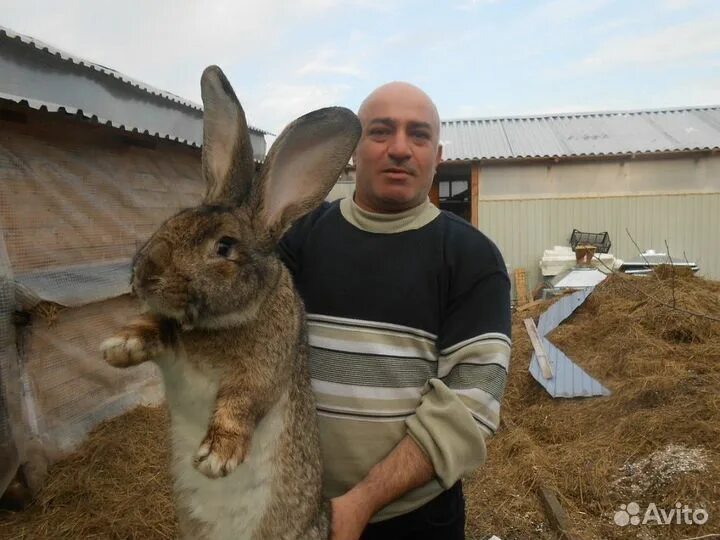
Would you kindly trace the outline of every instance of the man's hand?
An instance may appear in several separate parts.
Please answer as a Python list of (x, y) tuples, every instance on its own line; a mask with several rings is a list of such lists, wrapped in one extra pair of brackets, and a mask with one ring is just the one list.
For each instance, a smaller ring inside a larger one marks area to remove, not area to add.
[(374, 466), (363, 480), (342, 496), (332, 499), (333, 516), (331, 540), (358, 540), (370, 519), (380, 510), (409, 491), (425, 484), (434, 477), (434, 469), (429, 459), (411, 437), (406, 436), (383, 461)]
[(332, 508), (332, 532), (330, 540), (358, 540), (367, 524), (372, 516), (371, 508), (367, 501), (363, 501), (361, 496), (358, 495), (359, 492), (350, 491), (345, 494), (331, 500)]

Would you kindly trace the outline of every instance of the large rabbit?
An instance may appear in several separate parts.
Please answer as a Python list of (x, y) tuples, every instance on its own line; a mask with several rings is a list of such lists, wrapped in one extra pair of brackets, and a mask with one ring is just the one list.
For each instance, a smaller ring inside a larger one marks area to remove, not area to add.
[(322, 497), (322, 472), (315, 407), (310, 384), (303, 304), (294, 288), (290, 275), (274, 251), (277, 244), (292, 222), (320, 204), (347, 163), (360, 135), (360, 123), (351, 111), (341, 108), (321, 109), (299, 118), (287, 127), (272, 146), (262, 170), (256, 177), (245, 115), (226, 77), (215, 65), (205, 69), (201, 82), (204, 116), (202, 170), (208, 187), (202, 206), (182, 211), (165, 222), (139, 251), (134, 259), (132, 287), (149, 312), (103, 343), (104, 359), (115, 367), (129, 367), (151, 359), (160, 366), (171, 416), (172, 462), (175, 500), (182, 539), (328, 539), (330, 532), (330, 503)]

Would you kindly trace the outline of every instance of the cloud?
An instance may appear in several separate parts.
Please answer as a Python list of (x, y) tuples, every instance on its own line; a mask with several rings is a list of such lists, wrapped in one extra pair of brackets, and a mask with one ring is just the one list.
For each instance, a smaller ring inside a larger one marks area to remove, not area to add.
[(606, 7), (612, 0), (586, 0), (582, 1), (572, 0), (552, 0), (539, 6), (531, 12), (530, 18), (534, 20), (540, 20), (544, 24), (556, 24), (567, 23), (575, 20), (584, 18)]
[(330, 49), (325, 49), (320, 51), (308, 62), (298, 69), (297, 75), (320, 74), (331, 74), (361, 78), (363, 77), (363, 72), (358, 66), (351, 62), (341, 60), (337, 51)]
[(638, 36), (620, 37), (607, 41), (593, 53), (582, 60), (577, 67), (586, 71), (597, 71), (608, 70), (632, 65), (655, 66), (698, 60), (710, 54), (720, 54), (720, 18), (699, 20), (661, 29), (653, 33)]
[(608, 107), (607, 104), (601, 105), (586, 103), (567, 103), (547, 102), (547, 104), (540, 103), (532, 106), (508, 104), (504, 105), (487, 105), (483, 106), (471, 105), (462, 105), (456, 108), (452, 116), (443, 117), (443, 119), (465, 119), (482, 118), (549, 115), (583, 112), (589, 112), (607, 110), (612, 110), (614, 107)]
[[(74, 54), (113, 68), (134, 78), (199, 102), (199, 78), (203, 68), (210, 64), (218, 64), (227, 72), (246, 63), (262, 61), (263, 55), (273, 54), (273, 60), (281, 62), (294, 51), (269, 51), (301, 18), (306, 25), (327, 15), (327, 10), (338, 6), (341, 0), (296, 0), (290, 3), (280, 0), (263, 0), (259, 2), (238, 2), (234, 0), (214, 0), (210, 3), (191, 0), (127, 0), (119, 3), (114, 0), (65, 0), (60, 10), (52, 0), (29, 0), (22, 2), (12, 1), (3, 4), (3, 24), (19, 32), (31, 35)], [(237, 71), (234, 78), (240, 80), (244, 75)]]
[(333, 105), (342, 105), (345, 101), (345, 96), (350, 87), (342, 84), (319, 85), (307, 84), (275, 83), (269, 83), (262, 86), (262, 94), (254, 99), (251, 98), (249, 109), (255, 111), (264, 128), (274, 132), (278, 134), (288, 122), (312, 110)]
[(455, 5), (455, 9), (462, 11), (473, 11), (481, 7), (499, 3), (504, 0), (465, 0)]
[(660, 7), (665, 10), (672, 11), (684, 10), (688, 8), (696, 6), (705, 3), (701, 0), (663, 0), (660, 3)]
[(720, 77), (710, 77), (706, 78), (690, 78), (679, 82), (675, 86), (671, 87), (647, 97), (648, 100), (647, 107), (659, 108), (681, 106), (720, 105)]

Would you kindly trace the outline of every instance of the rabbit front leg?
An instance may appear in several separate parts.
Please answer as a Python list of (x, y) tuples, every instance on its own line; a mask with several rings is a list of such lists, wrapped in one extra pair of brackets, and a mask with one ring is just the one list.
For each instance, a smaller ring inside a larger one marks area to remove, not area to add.
[(263, 417), (268, 408), (264, 402), (270, 390), (263, 390), (247, 381), (226, 381), (219, 389), (216, 405), (207, 433), (194, 459), (194, 467), (209, 478), (225, 477), (236, 469), (245, 459), (249, 451), (253, 433), (259, 419)]
[(169, 348), (174, 336), (175, 330), (171, 321), (152, 314), (144, 314), (137, 318), (121, 329), (118, 333), (104, 341), (100, 348), (107, 363), (115, 367), (124, 368), (138, 365), (148, 360), (152, 360)]

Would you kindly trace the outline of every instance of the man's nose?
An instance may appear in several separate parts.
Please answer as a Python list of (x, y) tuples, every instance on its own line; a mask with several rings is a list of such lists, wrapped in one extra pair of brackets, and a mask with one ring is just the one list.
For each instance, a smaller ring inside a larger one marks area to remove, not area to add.
[(389, 156), (394, 160), (401, 161), (411, 158), (411, 154), (409, 142), (404, 133), (397, 133), (392, 139), (388, 151)]

